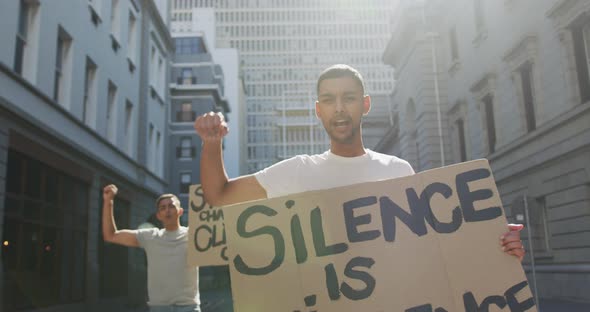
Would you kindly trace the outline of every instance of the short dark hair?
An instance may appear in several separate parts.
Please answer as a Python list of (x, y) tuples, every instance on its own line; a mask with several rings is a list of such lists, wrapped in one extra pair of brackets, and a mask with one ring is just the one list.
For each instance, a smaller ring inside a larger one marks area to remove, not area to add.
[(168, 194), (163, 194), (158, 197), (156, 201), (156, 210), (160, 209), (159, 208), (159, 205), (162, 200), (170, 198), (173, 202), (175, 201), (178, 205), (179, 209), (180, 207), (180, 202), (177, 196), (173, 194), (167, 193)]
[(358, 83), (361, 88), (364, 96), (365, 92), (365, 86), (363, 78), (361, 74), (357, 70), (350, 66), (345, 64), (337, 64), (329, 67), (322, 71), (317, 81), (316, 92), (319, 97), (319, 92), (320, 84), (323, 80), (330, 79), (345, 77), (350, 77), (354, 79)]

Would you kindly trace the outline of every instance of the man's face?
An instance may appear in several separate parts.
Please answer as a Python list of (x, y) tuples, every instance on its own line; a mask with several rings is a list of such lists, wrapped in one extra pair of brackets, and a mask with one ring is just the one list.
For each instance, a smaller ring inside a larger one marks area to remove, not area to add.
[(165, 225), (169, 223), (175, 223), (182, 214), (182, 208), (180, 208), (180, 204), (172, 198), (163, 198), (159, 203), (157, 209), (158, 209), (157, 214), (158, 219)]
[(331, 139), (332, 143), (347, 144), (360, 143), (360, 128), (362, 116), (368, 112), (370, 107), (370, 101), (368, 97), (363, 94), (362, 87), (351, 76), (322, 80), (319, 86), (318, 100), (316, 103), (316, 113)]

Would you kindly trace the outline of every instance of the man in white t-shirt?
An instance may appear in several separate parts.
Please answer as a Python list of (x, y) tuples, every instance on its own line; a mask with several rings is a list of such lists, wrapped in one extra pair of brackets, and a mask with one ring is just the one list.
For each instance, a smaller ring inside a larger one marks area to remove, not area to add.
[(180, 217), (183, 213), (179, 200), (174, 194), (163, 194), (156, 201), (157, 212), (156, 217), (163, 224), (163, 229), (153, 228), (134, 230), (124, 229), (118, 231), (113, 217), (114, 199), (118, 191), (117, 187), (113, 184), (103, 187), (103, 204), (102, 225), (103, 239), (108, 242), (130, 247), (140, 247), (145, 250), (148, 264), (148, 291), (150, 312), (200, 312), (200, 303), (198, 279), (198, 266), (187, 266), (186, 260), (188, 228), (180, 225)]
[[(201, 183), (206, 200), (210, 205), (219, 206), (260, 199), (270, 198), (307, 191), (326, 189), (366, 182), (401, 177), (413, 174), (413, 170), (408, 162), (397, 157), (379, 153), (365, 149), (362, 141), (361, 130), (362, 117), (369, 112), (371, 103), (370, 96), (366, 94), (363, 79), (360, 73), (350, 66), (341, 64), (329, 67), (321, 73), (317, 83), (317, 99), (315, 103), (316, 115), (321, 121), (330, 139), (330, 150), (318, 155), (300, 155), (280, 162), (251, 175), (243, 176), (229, 180), (224, 168), (222, 154), (222, 139), (229, 132), (223, 114), (211, 112), (198, 117), (193, 126), (203, 142), (200, 165), (201, 173)], [(508, 225), (508, 231), (499, 239), (504, 251), (522, 260), (524, 251), (519, 232), (523, 225)]]

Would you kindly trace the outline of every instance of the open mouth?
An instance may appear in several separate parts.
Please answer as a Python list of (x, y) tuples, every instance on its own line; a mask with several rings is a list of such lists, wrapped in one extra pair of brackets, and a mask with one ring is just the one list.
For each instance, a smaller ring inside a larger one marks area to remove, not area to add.
[(349, 125), (350, 124), (350, 120), (346, 119), (344, 120), (337, 120), (333, 122), (333, 125), (336, 127), (345, 127)]

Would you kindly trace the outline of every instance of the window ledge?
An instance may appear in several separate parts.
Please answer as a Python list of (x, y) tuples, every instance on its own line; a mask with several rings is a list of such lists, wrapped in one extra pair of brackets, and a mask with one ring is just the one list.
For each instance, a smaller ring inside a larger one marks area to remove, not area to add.
[(89, 3), (88, 4), (89, 9), (91, 16), (91, 20), (94, 25), (97, 26), (102, 23), (102, 19), (98, 11), (94, 6), (93, 4)]
[(158, 92), (152, 84), (150, 84), (150, 92), (152, 99), (156, 99), (161, 105), (164, 105), (164, 101)]
[(119, 41), (113, 33), (111, 33), (110, 36), (112, 44), (112, 48), (114, 52), (116, 52), (120, 49), (121, 45), (120, 45)]
[(135, 71), (136, 67), (136, 66), (133, 60), (132, 60), (128, 55), (127, 60), (129, 66), (129, 70), (132, 74)]
[(461, 67), (461, 63), (459, 59), (455, 59), (451, 61), (451, 65), (448, 70), (448, 72), (450, 76), (454, 76), (455, 75), (457, 71), (459, 71)]

